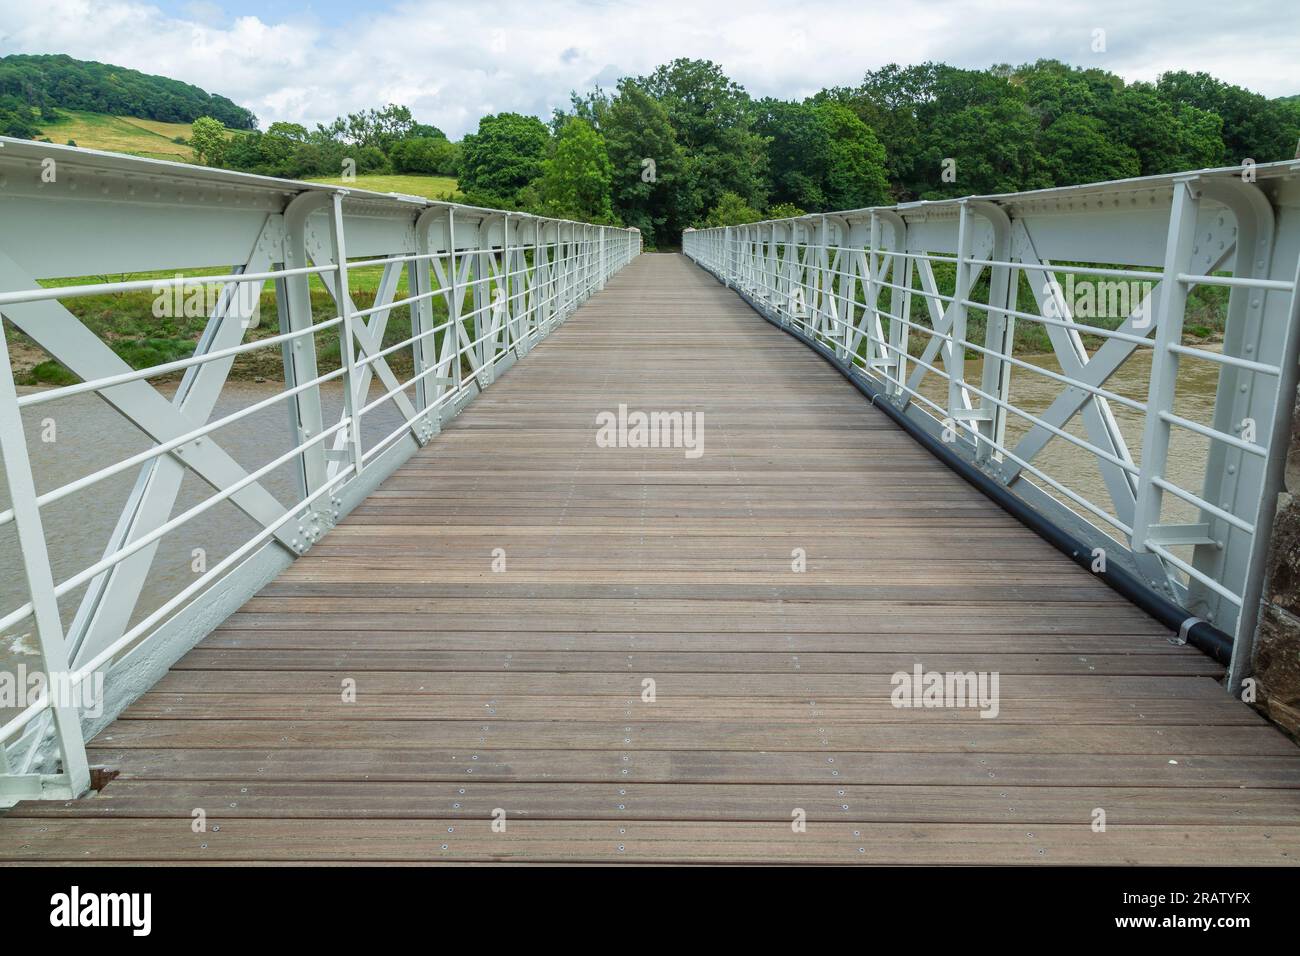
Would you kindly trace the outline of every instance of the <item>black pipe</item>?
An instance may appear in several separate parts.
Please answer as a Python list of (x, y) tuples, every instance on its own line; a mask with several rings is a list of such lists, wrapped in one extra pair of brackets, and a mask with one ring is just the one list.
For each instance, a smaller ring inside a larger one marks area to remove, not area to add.
[(873, 384), (854, 372), (855, 366), (839, 358), (835, 353), (796, 328), (782, 324), (768, 316), (759, 305), (738, 288), (733, 290), (766, 321), (804, 343), (835, 368), (881, 411), (935, 457), (1035, 533), (1079, 565), (1102, 579), (1107, 585), (1193, 646), (1226, 667), (1230, 661), (1233, 641), (1232, 637), (1155, 592), (1124, 568), (1108, 562), (1105, 571), (1092, 572), (1092, 551), (1085, 543), (1050, 521), (1005, 487), (978, 469), (905, 415)]

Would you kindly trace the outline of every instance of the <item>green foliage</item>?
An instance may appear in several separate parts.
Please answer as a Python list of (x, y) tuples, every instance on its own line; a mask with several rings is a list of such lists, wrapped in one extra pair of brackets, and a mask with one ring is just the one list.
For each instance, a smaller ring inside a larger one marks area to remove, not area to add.
[(712, 222), (736, 223), (803, 212), (859, 208), (917, 199), (998, 193), (1156, 174), (1228, 163), (1290, 159), (1300, 139), (1300, 96), (1270, 99), (1202, 73), (1166, 72), (1156, 83), (1128, 82), (1102, 69), (1073, 67), (1055, 60), (977, 70), (930, 62), (909, 66), (891, 64), (867, 73), (859, 86), (826, 89), (803, 101), (754, 100), (714, 62), (681, 57), (639, 78), (624, 77), (613, 91), (573, 92), (568, 110), (557, 110), (548, 122), (514, 113), (484, 116), (475, 132), (457, 144), (397, 103), (345, 115), (314, 129), (280, 121), (259, 132), (251, 114), (225, 99), (174, 81), (62, 56), (0, 57), (0, 133), (32, 138), (52, 131), (61, 140), (74, 132), (58, 109), (107, 109), (160, 121), (193, 120), (193, 133), (186, 141), (198, 162), (288, 178), (329, 179), (350, 171), (362, 176), (458, 177), (464, 200), (475, 204), (637, 226), (650, 247), (675, 245), (682, 228)]
[(443, 137), (416, 137), (396, 142), (389, 150), (389, 158), (395, 172), (448, 176), (457, 176), (462, 148)]
[(794, 218), (802, 216), (806, 214), (806, 210), (790, 203), (778, 203), (769, 207), (764, 218), (772, 220)]
[(667, 113), (662, 105), (630, 78), (619, 83), (617, 95), (609, 104), (600, 122), (611, 164), (611, 197), (613, 212), (624, 224), (638, 228), (649, 246), (671, 246), (678, 242), (683, 221), (677, 200), (684, 163), (684, 156)]
[[(1132, 83), (1103, 70), (1074, 68), (1056, 61), (1044, 60), (1014, 68), (1002, 66), (976, 72), (933, 63), (904, 67), (893, 64), (867, 74), (860, 87), (825, 90), (814, 99), (844, 104), (875, 131), (886, 151), (886, 168), (893, 196), (897, 200), (1006, 192), (1200, 168), (1250, 157), (1259, 162), (1291, 158), (1300, 132), (1300, 107), (1225, 84), (1203, 74), (1167, 73), (1158, 84)], [(955, 162), (956, 181), (944, 179), (945, 159)]]
[(59, 362), (51, 359), (37, 364), (28, 372), (28, 381), (32, 384), (59, 386), (74, 384), (80, 381), (78, 376)]
[(219, 121), (210, 117), (200, 117), (193, 122), (190, 143), (196, 163), (217, 167), (222, 165), (228, 146), (225, 129)]
[(513, 205), (517, 203), (519, 192), (542, 174), (542, 162), (546, 157), (550, 133), (540, 119), (515, 113), (503, 113), (482, 117), (477, 133), (465, 136), (462, 142), (460, 185), (467, 196), (477, 197), (491, 204)]
[(386, 154), (399, 141), (414, 138), (446, 138), (441, 132), (434, 127), (417, 124), (409, 108), (401, 105), (389, 104), (380, 109), (370, 109), (336, 118), (329, 126), (318, 126), (317, 133), (321, 138), (343, 142), (353, 146), (374, 148)]
[[(212, 117), (228, 128), (250, 130), (256, 128), (256, 116), (225, 97), (210, 94), (195, 86), (172, 79), (96, 62), (78, 60), (66, 55), (37, 55), (13, 54), (0, 59), (0, 98), (13, 97), (19, 100), (34, 114), (47, 121), (54, 119), (56, 108), (129, 116), (168, 122), (191, 122), (202, 116)], [(0, 115), (7, 111), (0, 103)]]
[(1039, 136), (1040, 164), (1050, 183), (1091, 182), (1135, 177), (1141, 174), (1139, 157), (1135, 148), (1108, 136), (1105, 124), (1095, 117), (1070, 113), (1060, 116)]
[(227, 145), (223, 159), (227, 167), (260, 174), (298, 179), (340, 175), (350, 167), (355, 174), (386, 173), (390, 170), (389, 158), (377, 147), (356, 145), (344, 142), (318, 130), (309, 133), (295, 124), (273, 124), (266, 133), (255, 131), (234, 137)]
[(1217, 115), (1223, 122), (1223, 161), (1234, 166), (1250, 158), (1258, 163), (1293, 158), (1300, 138), (1300, 104), (1292, 100), (1270, 100), (1257, 93), (1222, 82), (1204, 72), (1192, 73), (1173, 71), (1160, 76), (1156, 88), (1169, 102)]
[(766, 218), (758, 210), (749, 205), (743, 197), (735, 193), (727, 192), (722, 195), (716, 205), (710, 209), (703, 223), (707, 227), (728, 226), (760, 221)]
[(720, 203), (725, 192), (735, 193), (752, 206), (763, 206), (768, 192), (766, 140), (755, 128), (751, 100), (746, 91), (727, 77), (717, 64), (703, 60), (676, 59), (636, 82), (663, 106), (685, 158), (677, 190), (676, 212), (682, 225), (689, 224)]
[(556, 138), (552, 155), (543, 162), (542, 173), (535, 187), (543, 210), (547, 215), (593, 222), (612, 222), (610, 191), (612, 168), (604, 139), (585, 119), (571, 118), (561, 128)]
[(10, 94), (0, 94), (0, 135), (29, 139), (39, 136), (40, 127), (36, 111), (20, 97)]

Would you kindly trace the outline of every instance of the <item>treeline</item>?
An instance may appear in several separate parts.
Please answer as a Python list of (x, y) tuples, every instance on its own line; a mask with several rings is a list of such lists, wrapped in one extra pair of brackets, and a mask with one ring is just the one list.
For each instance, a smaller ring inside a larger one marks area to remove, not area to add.
[(14, 54), (0, 58), (0, 134), (29, 138), (35, 137), (42, 125), (58, 119), (58, 108), (182, 123), (209, 115), (231, 129), (256, 129), (255, 114), (222, 96), (210, 94), (200, 88), (176, 80), (98, 62), (77, 60), (66, 55), (36, 55)]
[(409, 108), (397, 104), (339, 117), (328, 125), (318, 124), (312, 131), (297, 123), (274, 122), (265, 132), (253, 131), (227, 139), (206, 126), (196, 128), (191, 143), (198, 159), (204, 163), (268, 175), (293, 178), (337, 176), (349, 171), (358, 174), (390, 172), (455, 176), (459, 167), (461, 146), (451, 142), (439, 128), (416, 122)]
[(625, 77), (612, 89), (577, 94), (547, 121), (510, 112), (487, 116), (458, 144), (398, 104), (347, 115), (313, 128), (281, 121), (260, 132), (250, 112), (188, 84), (64, 56), (13, 56), (0, 59), (0, 132), (28, 137), (60, 107), (195, 123), (191, 143), (198, 162), (281, 177), (306, 178), (389, 172), (456, 176), (466, 202), (548, 215), (637, 226), (651, 245), (676, 245), (682, 228), (922, 199), (1016, 191), (1295, 156), (1300, 133), (1300, 96), (1270, 99), (1202, 73), (1169, 72), (1153, 83), (1130, 83), (1102, 69), (1084, 69), (1049, 60), (973, 71), (936, 63), (874, 69), (857, 86), (826, 89), (802, 101), (754, 98), (710, 61), (678, 59), (643, 76)]
[(682, 228), (893, 202), (1024, 190), (1295, 156), (1300, 132), (1300, 99), (1270, 99), (1202, 73), (1166, 72), (1156, 83), (1130, 82), (1104, 70), (1075, 68), (1056, 61), (973, 70), (932, 63), (874, 70), (858, 86), (827, 89), (801, 102), (752, 98), (713, 62), (678, 59), (646, 76), (624, 78), (614, 90), (578, 95), (549, 122), (509, 113), (483, 117), (477, 132), (464, 138), (460, 186), (472, 202), (637, 226), (656, 245), (674, 245)]

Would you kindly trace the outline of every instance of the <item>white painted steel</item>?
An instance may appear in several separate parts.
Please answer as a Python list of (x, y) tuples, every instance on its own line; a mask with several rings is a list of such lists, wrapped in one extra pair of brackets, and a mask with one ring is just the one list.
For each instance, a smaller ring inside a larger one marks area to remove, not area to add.
[[(219, 622), (201, 607), (246, 599), (283, 561), (303, 553), (364, 495), (642, 250), (639, 232), (401, 196), (288, 181), (4, 138), (0, 155), (0, 314), (85, 381), (18, 397), (0, 336), (0, 442), (12, 507), (0, 513), (0, 525), (17, 524), (20, 553), (0, 557), (24, 569), (30, 598), (17, 608), (0, 608), (0, 630), (34, 616), (43, 670), (69, 673), (75, 683), (104, 671), (113, 714), (148, 686), (142, 684)], [(133, 370), (60, 303), (60, 299), (214, 284), (222, 291), (192, 358)], [(38, 495), (27, 458), (21, 411), (93, 391), (152, 439), (151, 448)], [(79, 721), (76, 707), (51, 707), (47, 700), (32, 702), (0, 727), (0, 806), (23, 798), (76, 796), (89, 785), (83, 737), (112, 716)], [(197, 579), (129, 626), (160, 540), (225, 500), (256, 520), (256, 532)], [(57, 583), (51, 573), (39, 512), (46, 504), (90, 493), (100, 481), (136, 468), (138, 481), (98, 561)], [(291, 447), (258, 469), (245, 470), (220, 448), (213, 435), (278, 402), (288, 410)], [(234, 359), (251, 351), (279, 348), (286, 379), (282, 392), (219, 419), (209, 421)], [(237, 286), (275, 284), (280, 333), (246, 342), (251, 297), (236, 295)], [(259, 479), (286, 462), (297, 470), (298, 498), (286, 507), (262, 487)], [(359, 310), (352, 299), (349, 273), (366, 266), (383, 267), (374, 306)], [(391, 402), (403, 423), (363, 451), (361, 430), (368, 414)], [(171, 516), (185, 474), (197, 474), (216, 492), (180, 515)], [(340, 337), (341, 368), (325, 374), (317, 371), (316, 336), (334, 329)], [(323, 419), (319, 386), (337, 378), (344, 380), (344, 411), (333, 425)], [(388, 318), (397, 306), (410, 306), (411, 335), (384, 347)], [(161, 271), (177, 273), (164, 278), (48, 285), (49, 280)], [(313, 316), (308, 279), (324, 284), (338, 313), (324, 320)], [(56, 599), (83, 585), (87, 590), (65, 634)], [(387, 360), (406, 347), (412, 350), (414, 375), (400, 381)], [(183, 371), (175, 397), (165, 398), (148, 379)], [(411, 294), (397, 298), (401, 271), (406, 270)], [(432, 305), (442, 300), (448, 316), (439, 322)], [(193, 275), (216, 266), (220, 275)]]
[[(1230, 688), (1247, 676), (1274, 500), (1280, 483), (1297, 374), (1300, 237), (1300, 162), (1284, 162), (1004, 195), (907, 204), (684, 232), (683, 251), (783, 324), (791, 324), (850, 363), (910, 417), (1068, 531), (1105, 549), (1158, 592), (1235, 637)], [(1068, 279), (1151, 285), (1107, 326), (1077, 320), (1062, 291)], [(1199, 284), (1229, 289), (1223, 348), (1218, 351), (1182, 343), (1188, 291)], [(1195, 421), (1174, 411), (1180, 357), (1214, 364), (1219, 380), (1212, 422)], [(1200, 487), (1183, 487), (1168, 474), (1168, 445), (1174, 431), (1201, 439)], [(1083, 456), (1099, 474), (1106, 494), (1101, 500), (1043, 463), (1047, 446)], [(1014, 321), (1041, 323), (1050, 340), (1056, 371), (1011, 355)], [(1146, 401), (1116, 394), (1105, 385), (1141, 349), (1152, 350)], [(1012, 399), (1012, 366), (1038, 376), (1058, 389), (1047, 409), (1031, 410)], [(1116, 406), (1140, 414), (1144, 425), (1140, 448), (1130, 451), (1113, 414)], [(1199, 512), (1190, 524), (1167, 516), (1166, 492)], [(967, 340), (968, 309), (987, 315), (984, 341)], [(922, 394), (921, 386), (931, 373), (945, 383), (941, 402)], [(1028, 426), (1010, 447), (1005, 438), (1008, 415)], [(966, 380), (966, 350), (980, 361), (979, 385)], [(1038, 311), (1014, 308), (1025, 282)], [(908, 348), (911, 332), (924, 336), (923, 349)], [(914, 297), (924, 303), (924, 320), (910, 312)], [(880, 289), (892, 290), (888, 309), (880, 303)], [(1084, 334), (1103, 342), (1089, 353)]]

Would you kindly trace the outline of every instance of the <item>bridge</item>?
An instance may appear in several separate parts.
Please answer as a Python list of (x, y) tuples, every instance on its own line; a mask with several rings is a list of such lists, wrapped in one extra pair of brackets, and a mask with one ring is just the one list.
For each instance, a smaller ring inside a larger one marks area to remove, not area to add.
[[(0, 445), (8, 481), (6, 574), (27, 586), (2, 623), (47, 681), (47, 692), (1, 714), (0, 863), (611, 862), (1295, 864), (1300, 858), (1300, 750), (1255, 704), (1276, 682), (1267, 617), (1295, 600), (1268, 574), (1296, 385), (1300, 167), (1293, 163), (840, 213), (686, 233), (682, 253), (643, 253), (634, 231), (4, 140), (0, 156), (0, 305), (7, 337), (33, 342), (79, 379), (50, 389), (23, 388), (0, 347)], [(187, 294), (197, 285), (216, 294), (194, 356), (132, 369), (91, 328), (94, 297)], [(94, 397), (143, 436), (115, 462), (78, 475), (39, 439)], [(285, 384), (222, 406), (236, 363), (257, 352), (277, 357)], [(1092, 318), (1071, 293), (1072, 281), (1105, 280), (1141, 291), (1112, 322)], [(1222, 345), (1184, 335), (1192, 291), (1223, 289)], [(112, 479), (124, 481), (120, 513), (54, 533), (64, 501), (107, 512)], [(1177, 390), (1196, 362), (1213, 369), (1213, 398), (1194, 415)], [(177, 554), (189, 563), (197, 539), (212, 545), (168, 594), (149, 589)], [(1052, 361), (1016, 346), (1016, 323), (1044, 329)], [(226, 450), (241, 429), (266, 446), (259, 461)], [(272, 298), (279, 327), (259, 328), (256, 314)]]

